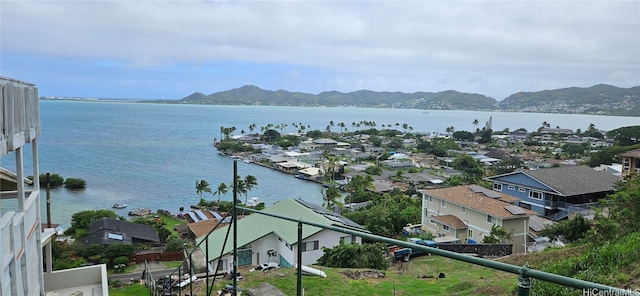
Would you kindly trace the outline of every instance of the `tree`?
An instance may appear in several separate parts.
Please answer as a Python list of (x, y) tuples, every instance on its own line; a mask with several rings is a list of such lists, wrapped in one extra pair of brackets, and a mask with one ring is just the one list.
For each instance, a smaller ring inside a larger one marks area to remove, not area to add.
[(640, 144), (640, 126), (628, 126), (612, 130), (606, 133), (608, 138), (612, 138), (617, 145), (624, 146), (628, 146), (638, 144)]
[(281, 135), (279, 132), (273, 129), (269, 129), (264, 132), (260, 138), (261, 138), (261, 141), (269, 143), (274, 143), (278, 141), (280, 139)]
[(209, 184), (206, 180), (202, 179), (204, 180), (196, 181), (195, 186), (196, 192), (200, 197), (201, 200), (203, 200), (203, 192), (213, 193), (212, 192), (210, 186), (209, 188)]
[(247, 204), (248, 200), (248, 192), (258, 185), (256, 177), (252, 175), (248, 175), (244, 178), (243, 182), (246, 189), (245, 192), (245, 205)]
[(591, 227), (587, 219), (580, 215), (576, 215), (570, 219), (562, 221), (544, 229), (538, 235), (549, 237), (551, 240), (555, 240), (560, 237), (567, 242), (574, 242), (579, 240), (585, 237), (588, 231)]
[(332, 210), (334, 206), (339, 206), (337, 207), (342, 208), (343, 204), (340, 200), (342, 196), (339, 189), (335, 187), (329, 187), (327, 188), (322, 190), (323, 202), (322, 206), (326, 208), (327, 209)]
[(487, 243), (492, 244), (502, 243), (506, 240), (508, 241), (512, 239), (513, 233), (510, 231), (508, 231), (504, 228), (495, 224), (493, 224), (489, 235), (485, 236), (483, 239), (483, 243)]
[(65, 187), (71, 189), (82, 189), (86, 188), (86, 181), (82, 179), (78, 178), (67, 178), (64, 182)]
[(465, 131), (455, 131), (452, 135), (453, 139), (461, 141), (473, 141), (475, 137), (471, 132)]
[[(64, 183), (64, 179), (61, 175), (57, 174), (50, 174), (50, 184), (51, 188), (55, 188), (63, 185)], [(44, 173), (39, 175), (39, 182), (41, 187), (46, 187), (46, 173)]]
[(640, 229), (640, 194), (640, 175), (635, 174), (625, 181), (617, 184), (617, 191), (603, 199), (600, 200), (601, 207), (608, 209), (608, 215), (601, 212), (597, 213), (595, 218), (596, 224), (596, 232), (605, 238), (613, 238), (617, 236), (622, 236)]
[(472, 123), (476, 128), (476, 130), (479, 123), (479, 120), (478, 119), (474, 119)]
[(115, 219), (117, 216), (115, 212), (111, 210), (84, 210), (76, 213), (72, 215), (71, 223), (71, 227), (65, 230), (65, 234), (75, 234), (77, 239), (81, 237), (89, 229), (89, 225), (93, 222), (98, 220), (102, 218), (110, 218)]
[(337, 268), (370, 268), (380, 270), (384, 270), (388, 268), (389, 262), (385, 259), (383, 254), (386, 249), (385, 245), (381, 243), (367, 244), (349, 244), (340, 242), (340, 244), (332, 248), (322, 247), (323, 254), (318, 260), (318, 264), (322, 266)]
[(219, 184), (216, 191), (215, 190), (214, 195), (218, 195), (218, 204), (219, 206), (220, 202), (221, 195), (229, 193), (228, 192), (228, 188), (226, 184), (222, 182), (222, 183)]
[(453, 126), (448, 127), (446, 128), (446, 132), (449, 134), (451, 134), (455, 131), (455, 127)]

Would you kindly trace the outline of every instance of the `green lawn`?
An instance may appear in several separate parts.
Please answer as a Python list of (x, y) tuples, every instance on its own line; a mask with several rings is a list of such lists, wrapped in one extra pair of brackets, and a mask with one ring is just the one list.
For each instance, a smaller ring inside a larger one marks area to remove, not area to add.
[[(342, 274), (347, 269), (340, 269), (317, 267), (327, 273), (328, 277), (324, 278), (313, 276), (303, 276), (302, 284), (306, 295), (348, 295), (352, 296), (389, 295), (507, 295), (516, 288), (517, 275), (502, 272), (438, 256), (422, 256), (404, 264), (402, 270), (396, 265), (386, 270), (383, 278), (353, 280)], [(264, 282), (272, 284), (288, 295), (296, 295), (296, 270), (292, 268), (283, 268), (264, 272), (242, 272), (244, 278), (238, 282), (240, 288), (252, 287)], [(139, 291), (136, 283), (123, 293), (110, 295), (147, 295), (148, 291)], [(217, 278), (215, 288), (218, 289), (232, 281)], [(194, 294), (205, 295), (204, 287), (194, 287)], [(441, 279), (436, 278), (441, 271), (446, 277)]]

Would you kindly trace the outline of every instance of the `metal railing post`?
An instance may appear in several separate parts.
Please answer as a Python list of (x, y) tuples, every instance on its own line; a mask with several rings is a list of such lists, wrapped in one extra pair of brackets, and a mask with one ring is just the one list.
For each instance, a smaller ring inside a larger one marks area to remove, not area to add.
[(302, 296), (302, 271), (301, 273), (302, 265), (302, 239), (303, 235), (302, 230), (302, 222), (298, 220), (298, 234), (297, 255), (297, 268), (298, 266), (297, 274), (297, 296)]
[(232, 214), (233, 236), (233, 277), (232, 281), (233, 285), (233, 291), (232, 295), (235, 296), (237, 295), (237, 268), (238, 264), (237, 243), (237, 224), (238, 196), (237, 198), (238, 192), (237, 188), (238, 184), (237, 165), (237, 160), (234, 160), (233, 165), (233, 170), (234, 176), (233, 181), (234, 185), (233, 192), (233, 210)]
[(526, 275), (526, 271), (530, 268), (527, 261), (521, 270), (519, 274), (517, 286), (518, 286), (518, 296), (528, 296), (531, 287), (531, 283), (530, 278)]

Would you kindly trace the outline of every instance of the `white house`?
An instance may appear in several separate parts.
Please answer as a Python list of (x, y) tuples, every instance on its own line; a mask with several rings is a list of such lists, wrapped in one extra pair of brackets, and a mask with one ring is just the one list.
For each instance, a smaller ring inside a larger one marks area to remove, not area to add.
[[(237, 221), (238, 266), (257, 265), (268, 262), (277, 262), (283, 267), (297, 265), (297, 254), (298, 246), (302, 248), (302, 265), (315, 264), (323, 254), (322, 247), (335, 247), (342, 241), (346, 243), (362, 243), (361, 237), (307, 225), (303, 225), (302, 232), (302, 244), (298, 245), (298, 223), (265, 215), (254, 213)], [(262, 211), (271, 213), (326, 225), (368, 232), (361, 226), (345, 218), (338, 214), (327, 210), (317, 205), (300, 200), (288, 199), (277, 202)], [(228, 225), (212, 232), (210, 236), (197, 239), (197, 244), (207, 239), (208, 243), (200, 243), (200, 247), (203, 254), (207, 254), (206, 245), (208, 244), (209, 253), (208, 265), (209, 271), (229, 271), (233, 269), (233, 239), (231, 234), (226, 238)], [(223, 256), (219, 255), (224, 244)]]

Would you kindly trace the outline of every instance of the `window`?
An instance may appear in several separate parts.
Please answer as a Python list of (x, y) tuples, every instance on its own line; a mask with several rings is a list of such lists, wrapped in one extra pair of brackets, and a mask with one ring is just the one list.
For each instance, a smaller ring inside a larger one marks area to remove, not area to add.
[(220, 270), (226, 270), (226, 265), (227, 260), (225, 259), (221, 260), (219, 260), (217, 266), (218, 264), (217, 269)]
[(509, 185), (508, 188), (510, 190), (515, 190), (515, 186), (511, 185)]
[(441, 206), (442, 208), (446, 208), (446, 201), (445, 200), (441, 200)]
[(355, 235), (350, 235), (352, 236), (348, 236), (340, 237), (340, 241), (346, 244), (352, 244), (356, 242), (356, 238)]
[(429, 203), (433, 203), (433, 196), (429, 196)]
[(493, 224), (494, 222), (494, 217), (490, 215), (487, 215), (487, 223)]
[(525, 190), (527, 189), (520, 187), (519, 186), (518, 191), (523, 193), (527, 191)]
[(447, 232), (449, 232), (450, 229), (449, 226), (445, 225), (442, 225), (443, 230)]
[(502, 190), (502, 184), (494, 183), (493, 186), (493, 190), (500, 191)]
[(437, 224), (435, 220), (434, 219), (430, 219), (430, 223), (435, 224)]
[(530, 191), (529, 193), (529, 197), (535, 199), (542, 200), (542, 193), (537, 191)]
[(468, 235), (466, 235), (470, 238), (474, 237), (473, 236), (473, 231), (470, 229), (468, 229)]
[(461, 211), (462, 213), (466, 213), (466, 208), (465, 207), (461, 207)]
[(303, 252), (317, 250), (319, 249), (319, 241), (313, 241), (309, 242), (303, 242), (302, 245), (302, 250)]

